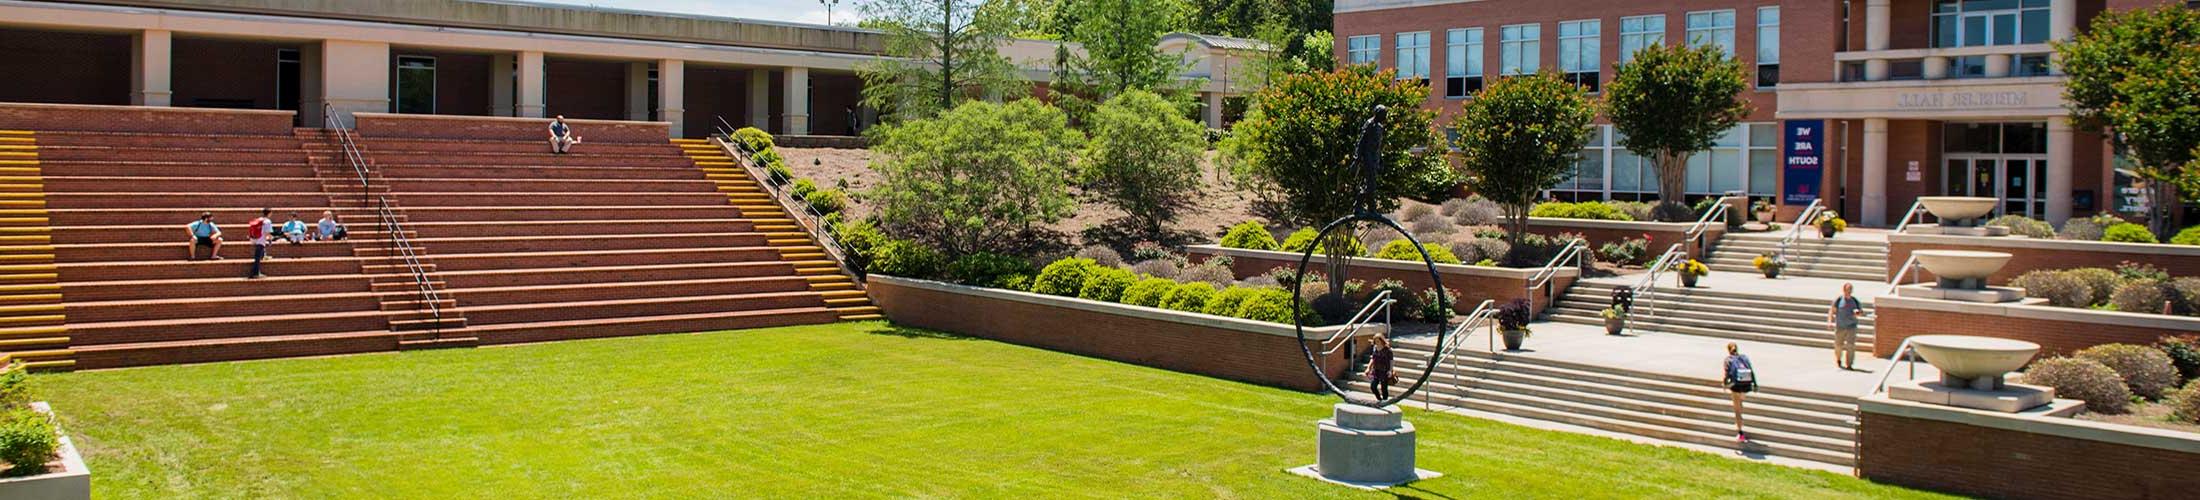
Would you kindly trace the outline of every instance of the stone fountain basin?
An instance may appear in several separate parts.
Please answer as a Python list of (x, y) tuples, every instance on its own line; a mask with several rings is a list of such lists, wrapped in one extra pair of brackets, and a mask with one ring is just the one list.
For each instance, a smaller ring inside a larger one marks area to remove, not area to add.
[(2000, 202), (1996, 198), (1980, 197), (1957, 197), (1944, 196), (1940, 197), (1923, 197), (1917, 198), (1931, 214), (1943, 220), (1967, 220), (1979, 218), (1991, 213)]
[(1944, 374), (1961, 378), (1996, 377), (2021, 368), (2034, 357), (2041, 347), (2036, 343), (2000, 338), (1959, 335), (1923, 335), (1907, 339), (1918, 354)]
[(2010, 253), (1960, 250), (1919, 250), (1911, 253), (1923, 267), (1938, 277), (1957, 280), (1986, 278), (2003, 267), (2013, 257)]

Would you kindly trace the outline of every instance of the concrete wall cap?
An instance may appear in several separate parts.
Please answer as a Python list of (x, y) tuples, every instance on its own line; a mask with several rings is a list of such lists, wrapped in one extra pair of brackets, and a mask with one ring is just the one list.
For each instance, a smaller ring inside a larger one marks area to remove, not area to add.
[(0, 108), (23, 108), (37, 110), (73, 110), (145, 112), (193, 114), (290, 116), (295, 115), (296, 111), (282, 110), (212, 108), (151, 106), (70, 104), (28, 103), (9, 102), (0, 104)]
[[(978, 287), (933, 281), (874, 274), (868, 277), (867, 281), (911, 288), (1066, 308), (1145, 319), (1181, 323), (1244, 332), (1296, 338), (1297, 334), (1292, 326), (1281, 324), (1090, 300), (992, 288)], [(1309, 338), (1326, 338), (1344, 329), (1342, 326), (1306, 327)], [(1385, 329), (1379, 325), (1369, 325), (1354, 335), (1364, 337), (1383, 334)]]
[(2062, 240), (2033, 238), (2013, 236), (1997, 237), (1909, 234), (1888, 234), (1889, 244), (1941, 245), (2035, 249), (2065, 251), (2125, 253), (2129, 254), (2192, 257), (2200, 257), (2200, 246), (2184, 245)]
[(2195, 433), (2052, 416), (2048, 415), (2078, 402), (2059, 399), (2053, 404), (2041, 408), (2013, 414), (1896, 400), (1883, 395), (1871, 395), (1858, 399), (1859, 412), (1946, 422), (2068, 438), (2166, 450), (2175, 452), (2200, 454), (2200, 433)]
[[(384, 120), (429, 120), (452, 121), (492, 122), (540, 123), (546, 126), (553, 118), (452, 115), (408, 114), (361, 112), (353, 115), (357, 117)], [(620, 125), (669, 127), (671, 122), (657, 121), (645, 121), (567, 118), (566, 123), (577, 125)]]
[[(1645, 232), (1685, 232), (1694, 226), (1694, 222), (1619, 221), (1611, 220), (1561, 218), (1529, 217), (1529, 225), (1564, 227), (1578, 227), (1608, 229), (1635, 230)], [(1720, 224), (1710, 224), (1711, 230), (1723, 231), (1725, 227)]]
[[(1540, 269), (1491, 267), (1451, 264), (1435, 264), (1437, 271), (1442, 274), (1476, 276), (1526, 280), (1536, 274)], [(1194, 245), (1187, 248), (1206, 253), (1247, 257), (1296, 261), (1301, 257), (1300, 253), (1220, 247), (1221, 245)], [(1401, 270), (1425, 270), (1422, 262), (1367, 258), (1354, 258), (1352, 265)], [(1567, 267), (1557, 270), (1557, 277), (1579, 277), (1579, 268)], [(1327, 263), (1327, 257), (1316, 255), (1310, 263)]]

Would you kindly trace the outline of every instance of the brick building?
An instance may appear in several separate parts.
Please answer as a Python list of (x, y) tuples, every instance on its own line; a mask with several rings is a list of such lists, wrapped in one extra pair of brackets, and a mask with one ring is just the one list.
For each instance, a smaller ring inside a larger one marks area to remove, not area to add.
[[(0, 102), (132, 105), (297, 110), (300, 125), (319, 126), (324, 102), (340, 113), (367, 112), (667, 121), (676, 136), (699, 137), (721, 123), (789, 134), (845, 135), (876, 118), (859, 104), (862, 85), (855, 68), (881, 57), (881, 33), (865, 29), (509, 1), (427, 0), (396, 2), (289, 0), (116, 0), (48, 1), (0, 0), (0, 76)], [(1209, 126), (1222, 126), (1221, 98), (1248, 92), (1244, 57), (1263, 48), (1246, 40), (1174, 34), (1162, 40), (1161, 49), (1186, 56), (1185, 78), (1199, 78)], [(1058, 43), (1011, 39), (1001, 51), (1016, 61), (1036, 86), (1052, 78)]]
[[(2172, 2), (2156, 0), (1337, 0), (1335, 9), (1336, 53), (1342, 63), (1370, 64), (1430, 83), (1426, 106), (1451, 116), (1486, 79), (1542, 71), (1555, 72), (1595, 90), (1612, 78), (1617, 65), (1642, 46), (1676, 43), (1716, 44), (1754, 67), (1754, 87), (1743, 96), (1755, 106), (1745, 122), (1691, 161), (1686, 189), (1692, 198), (1739, 191), (1797, 206), (1819, 199), (1857, 225), (1892, 226), (1920, 195), (1987, 196), (2005, 200), (1998, 212), (2054, 220), (2125, 208), (2117, 193), (2130, 182), (2115, 173), (2118, 157), (2100, 135), (2075, 130), (2068, 124), (2059, 71), (2050, 63), (2050, 41), (2070, 38), (2100, 13)], [(1655, 170), (1619, 144), (1619, 133), (1605, 124), (1591, 140), (1575, 177), (1552, 191), (1560, 199), (1653, 199), (1656, 195)]]

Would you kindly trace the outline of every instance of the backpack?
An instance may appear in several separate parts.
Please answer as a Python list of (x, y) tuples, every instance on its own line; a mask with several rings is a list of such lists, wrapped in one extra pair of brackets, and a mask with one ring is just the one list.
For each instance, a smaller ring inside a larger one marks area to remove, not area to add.
[(1754, 372), (1750, 362), (1745, 358), (1738, 358), (1738, 363), (1734, 371), (1734, 383), (1738, 385), (1754, 384)]

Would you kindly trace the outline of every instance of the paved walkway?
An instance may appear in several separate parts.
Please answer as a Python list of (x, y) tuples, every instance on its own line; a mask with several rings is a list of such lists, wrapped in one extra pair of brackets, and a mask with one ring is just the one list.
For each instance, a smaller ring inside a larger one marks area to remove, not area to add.
[[(1532, 336), (1524, 342), (1522, 351), (1506, 352), (1507, 356), (1531, 357), (1712, 380), (1721, 380), (1726, 343), (1732, 342), (1752, 360), (1763, 386), (1815, 393), (1856, 397), (1869, 393), (1891, 365), (1902, 371), (1894, 379), (1908, 379), (1908, 365), (1869, 356), (1869, 346), (1860, 346), (1855, 371), (1835, 368), (1830, 350), (1781, 344), (1653, 332), (1616, 336), (1606, 335), (1602, 326), (1552, 322), (1532, 323)], [(1460, 349), (1489, 352), (1488, 329), (1472, 333)], [(1937, 373), (1929, 364), (1917, 363), (1917, 378), (1937, 377)]]
[[(1893, 288), (1884, 282), (1828, 278), (1788, 276), (1768, 280), (1758, 273), (1721, 271), (1713, 271), (1698, 280), (1698, 289), (1762, 295), (1819, 299), (1829, 301), (1840, 294), (1840, 286), (1845, 283), (1856, 285), (1855, 295), (1867, 301), (1884, 294)], [(1589, 278), (1583, 282), (1629, 286), (1638, 284), (1644, 275), (1637, 273), (1624, 275)], [(1655, 285), (1660, 290), (1681, 289), (1671, 272), (1660, 275)]]

